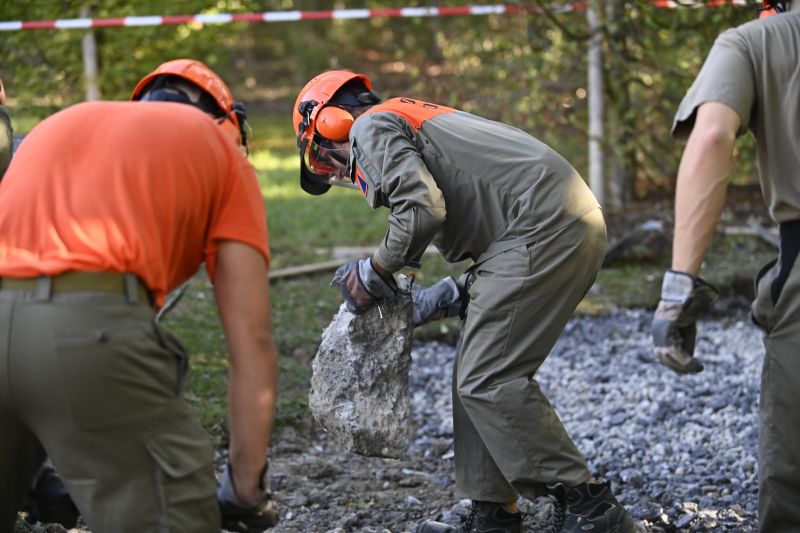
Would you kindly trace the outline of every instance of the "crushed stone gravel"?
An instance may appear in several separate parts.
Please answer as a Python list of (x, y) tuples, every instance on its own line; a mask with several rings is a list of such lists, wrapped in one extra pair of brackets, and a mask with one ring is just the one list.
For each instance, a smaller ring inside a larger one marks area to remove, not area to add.
[[(756, 531), (757, 447), (757, 409), (760, 372), (764, 352), (760, 333), (742, 310), (701, 322), (696, 352), (705, 365), (703, 373), (681, 377), (653, 360), (649, 330), (651, 312), (625, 309), (602, 316), (574, 316), (536, 377), (579, 449), (583, 452), (594, 475), (610, 481), (616, 495), (637, 521), (639, 529), (646, 532)], [(469, 501), (456, 499), (453, 478), (452, 422), (450, 393), (454, 347), (433, 341), (413, 346), (410, 380), (415, 431), (404, 458), (397, 460), (362, 457), (348, 453), (311, 422), (308, 427), (285, 430), (273, 443), (271, 451), (271, 485), (281, 511), (281, 523), (272, 530), (277, 533), (410, 533), (426, 518), (458, 525), (469, 513)], [(549, 498), (520, 502), (528, 532), (544, 532), (552, 507)], [(59, 531), (18, 526), (16, 533)]]

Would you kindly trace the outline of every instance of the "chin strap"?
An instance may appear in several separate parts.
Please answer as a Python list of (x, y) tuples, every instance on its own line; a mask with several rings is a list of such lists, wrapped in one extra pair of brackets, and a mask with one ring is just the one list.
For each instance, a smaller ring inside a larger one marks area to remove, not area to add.
[(249, 155), (249, 140), (252, 130), (247, 120), (246, 108), (243, 102), (234, 102), (232, 112), (236, 117), (238, 122), (242, 147), (244, 148), (246, 155)]

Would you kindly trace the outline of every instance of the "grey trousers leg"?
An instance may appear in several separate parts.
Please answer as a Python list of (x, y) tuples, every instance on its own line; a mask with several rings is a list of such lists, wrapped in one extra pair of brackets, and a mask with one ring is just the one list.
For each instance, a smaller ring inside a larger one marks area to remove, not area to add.
[[(213, 449), (209, 437), (180, 395), (186, 367), (186, 355), (176, 340), (153, 323), (153, 311), (145, 304), (131, 305), (121, 295), (94, 293), (56, 294), (51, 301), (36, 302), (32, 293), (2, 289), (0, 300), (7, 340), (3, 353), (6, 363), (0, 371), (3, 385), (8, 384), (0, 403), (3, 443), (0, 449), (0, 471), (10, 474), (2, 478), (21, 481), (1, 485), (0, 503), (17, 502), (22, 481), (31, 473), (31, 464), (19, 450), (28, 445), (33, 450), (45, 449), (90, 528), (96, 532), (219, 532), (221, 523), (215, 496), (216, 482), (213, 469)], [(39, 464), (45, 454), (35, 454)]]
[(0, 301), (0, 435), (0, 509), (0, 531), (9, 532), (13, 530), (18, 511), (25, 495), (33, 483), (35, 474), (45, 458), (45, 453), (34, 434), (19, 420), (13, 411), (13, 404), (6, 371), (9, 367), (8, 351), (11, 329), (12, 302)]
[(800, 531), (800, 259), (795, 259), (791, 272), (777, 300), (773, 302), (771, 292), (772, 282), (778, 274), (778, 265), (766, 272), (757, 285), (757, 295), (753, 305), (753, 316), (766, 330), (764, 341), (766, 351), (761, 380), (759, 411), (759, 524), (761, 532), (767, 533)]
[(567, 434), (553, 408), (541, 391), (534, 375), (551, 350), (580, 301), (592, 284), (601, 265), (606, 243), (605, 223), (598, 209), (538, 242), (509, 250), (476, 267), (475, 279), (469, 290), (471, 298), (463, 331), (462, 345), (458, 355), (454, 403), (454, 433), (457, 489), (461, 497), (496, 502), (514, 501), (519, 494), (530, 499), (542, 494), (545, 483), (560, 482), (575, 484), (585, 481), (590, 476), (583, 457)]

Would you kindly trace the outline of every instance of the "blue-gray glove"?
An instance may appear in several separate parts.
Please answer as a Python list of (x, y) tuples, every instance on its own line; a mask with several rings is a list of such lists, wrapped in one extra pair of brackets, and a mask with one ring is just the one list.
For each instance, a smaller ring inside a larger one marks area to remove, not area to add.
[(257, 501), (250, 503), (245, 503), (241, 501), (236, 492), (232, 477), (230, 463), (225, 466), (217, 491), (217, 498), (221, 513), (223, 529), (238, 533), (248, 533), (261, 532), (276, 525), (279, 520), (278, 511), (268, 486), (267, 466), (264, 468), (259, 486), (261, 494)]
[(696, 324), (698, 316), (708, 310), (711, 304), (718, 297), (718, 291), (708, 283), (685, 273), (670, 270), (665, 273), (663, 281), (661, 299), (656, 310), (652, 324), (652, 335), (655, 354), (666, 365), (678, 373), (697, 373), (703, 370), (703, 366), (693, 355), (697, 331)]
[(331, 285), (338, 285), (341, 290), (343, 297), (349, 311), (354, 314), (360, 314), (365, 312), (377, 302), (387, 298), (396, 297), (397, 287), (393, 277), (387, 280), (374, 269), (371, 257), (340, 266), (331, 282)]
[(413, 303), (413, 326), (420, 326), (439, 319), (459, 315), (462, 308), (462, 291), (455, 280), (450, 276), (439, 281), (430, 287), (425, 288), (413, 282), (411, 288)]

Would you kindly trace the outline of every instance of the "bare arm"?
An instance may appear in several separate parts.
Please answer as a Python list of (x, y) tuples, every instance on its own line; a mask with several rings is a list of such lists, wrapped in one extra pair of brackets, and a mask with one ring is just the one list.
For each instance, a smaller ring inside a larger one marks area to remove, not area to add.
[(260, 493), (258, 488), (259, 476), (267, 460), (267, 451), (273, 422), (277, 393), (277, 351), (272, 334), (271, 310), (267, 267), (262, 256), (253, 247), (234, 241), (224, 241), (219, 246), (214, 284), (217, 303), (229, 350), (230, 367), (228, 397), (229, 407), (230, 441), (229, 451), (234, 483), (239, 497), (246, 502), (254, 501)]
[(718, 102), (708, 102), (698, 107), (696, 120), (678, 170), (675, 210), (675, 231), (673, 249), (672, 269), (697, 276), (707, 248), (723, 209), (727, 188), (727, 178), (732, 166), (732, 154), (737, 132), (740, 126), (740, 118), (732, 108)]

